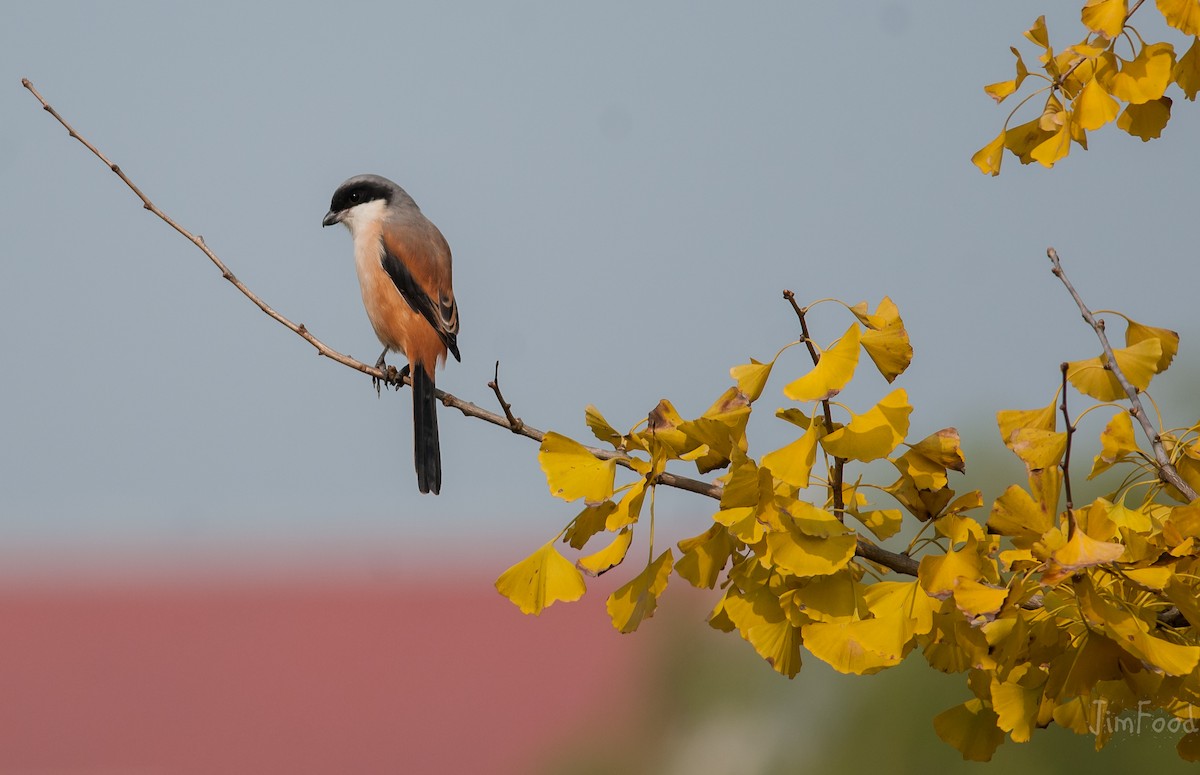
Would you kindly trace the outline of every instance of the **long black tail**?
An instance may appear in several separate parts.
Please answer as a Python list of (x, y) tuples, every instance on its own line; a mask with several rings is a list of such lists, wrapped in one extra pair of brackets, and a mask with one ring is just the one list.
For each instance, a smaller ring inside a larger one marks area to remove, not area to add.
[(433, 378), (422, 366), (414, 364), (411, 368), (413, 391), (414, 419), (414, 458), (419, 488), (422, 493), (439, 494), (441, 483), (441, 471), (440, 448), (437, 423), (435, 385)]

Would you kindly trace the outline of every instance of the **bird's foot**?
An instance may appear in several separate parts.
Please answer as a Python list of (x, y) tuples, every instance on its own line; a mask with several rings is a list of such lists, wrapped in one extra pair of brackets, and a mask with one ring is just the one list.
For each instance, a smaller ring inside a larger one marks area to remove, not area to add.
[(381, 394), (382, 386), (390, 387), (398, 391), (404, 384), (406, 378), (410, 372), (410, 368), (407, 364), (398, 370), (393, 366), (385, 364), (381, 355), (379, 363), (375, 366), (382, 372), (382, 378), (373, 376), (372, 383), (376, 390), (377, 396)]

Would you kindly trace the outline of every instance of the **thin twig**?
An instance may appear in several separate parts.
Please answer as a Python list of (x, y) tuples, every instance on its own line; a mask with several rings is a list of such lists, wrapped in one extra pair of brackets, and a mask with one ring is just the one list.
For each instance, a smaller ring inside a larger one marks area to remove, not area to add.
[(1062, 384), (1061, 389), (1062, 402), (1060, 406), (1066, 429), (1066, 440), (1064, 456), (1060, 466), (1062, 472), (1066, 499), (1066, 511), (1068, 526), (1068, 540), (1074, 537), (1076, 526), (1075, 518), (1073, 512), (1073, 500), (1070, 476), (1070, 463), (1072, 443), (1072, 439), (1075, 429), (1071, 422), (1068, 412), (1067, 398), (1068, 394), (1068, 384), (1067, 375), (1069, 364), (1063, 361), (1060, 366)]
[[(389, 381), (389, 374), (332, 349), (310, 333), (303, 324), (296, 324), (272, 308), (236, 278), (224, 263), (205, 243), (202, 237), (193, 234), (157, 207), (123, 171), (95, 146), (83, 137), (46, 101), (29, 80), (22, 78), (22, 84), (69, 133), (114, 172), (141, 201), (143, 206), (202, 251), (205, 255), (237, 289), (267, 315), (311, 344), (319, 354), (378, 380)], [(545, 433), (512, 416), (510, 407), (499, 397), (507, 416), (501, 416), (439, 389), (435, 395), (445, 406), (457, 409), (465, 416), (485, 421), (541, 443)], [(856, 555), (904, 574), (916, 576), (917, 564), (912, 558), (880, 548), (859, 537)], [(724, 492), (721, 485), (662, 471), (651, 484), (661, 484), (719, 500)], [(622, 452), (591, 447), (585, 448), (599, 459), (614, 460), (621, 466), (633, 470), (633, 459)], [(499, 398), (497, 362), (497, 387), (493, 388)], [(411, 378), (405, 378), (404, 382), (411, 385)]]
[[(27, 78), (22, 78), (22, 84), (67, 131), (110, 169), (141, 201), (144, 208), (151, 212), (202, 251), (228, 281), (261, 310), (273, 319), (307, 341), (323, 356), (378, 380), (389, 382), (388, 373), (335, 350), (311, 334), (304, 325), (295, 323), (275, 310), (235, 277), (226, 265), (206, 244), (201, 236), (193, 234), (155, 205), (119, 166), (73, 128), (45, 99)], [(507, 418), (491, 412), (442, 390), (436, 390), (436, 397), (446, 406), (457, 409), (466, 416), (485, 421), (541, 443), (545, 433), (522, 423), (518, 428)], [(656, 479), (660, 483), (716, 498), (720, 498), (721, 486), (664, 472)], [(612, 459), (624, 467), (632, 469), (629, 456), (620, 452), (588, 447), (589, 452), (602, 459)], [(411, 384), (411, 377), (405, 377), (404, 384)]]
[(511, 404), (505, 401), (499, 385), (498, 368), (499, 370), (499, 359), (495, 363), (494, 379), (488, 383), (488, 387), (493, 390), (508, 422), (509, 426), (514, 433), (519, 433), (524, 426), (523, 420), (514, 416), (511, 410)]
[[(847, 460), (834, 456), (830, 481), (830, 485), (833, 504), (833, 511), (838, 520), (844, 522), (845, 516), (843, 486), (844, 468)], [(811, 340), (805, 317), (805, 310), (796, 303), (794, 293), (790, 290), (783, 290), (783, 296), (791, 305), (798, 318), (801, 327), (802, 337), (810, 354), (814, 367), (819, 363), (821, 355), (817, 351)], [(833, 426), (833, 422), (830, 401), (824, 398), (821, 402), (827, 433)]]
[[(1067, 80), (1084, 62), (1089, 61), (1090, 57), (1080, 56), (1073, 64), (1053, 81), (1054, 88), (1061, 89)], [(1122, 33), (1127, 25), (1129, 18), (1133, 16), (1141, 6), (1145, 0), (1137, 0), (1134, 6), (1126, 13), (1122, 28)]]
[(1189, 501), (1195, 501), (1198, 496), (1195, 490), (1181, 477), (1169, 458), (1161, 439), (1161, 435), (1155, 430), (1139, 397), (1139, 390), (1131, 384), (1118, 365), (1113, 349), (1106, 335), (1103, 321), (1095, 318), (1067, 277), (1055, 248), (1049, 247), (1047, 253), (1052, 265), (1052, 271), (1062, 282), (1076, 303), (1084, 319), (1095, 332), (1102, 346), (1105, 364), (1124, 391), (1131, 404), (1131, 414), (1137, 419), (1152, 447), (1159, 479), (1177, 489)]

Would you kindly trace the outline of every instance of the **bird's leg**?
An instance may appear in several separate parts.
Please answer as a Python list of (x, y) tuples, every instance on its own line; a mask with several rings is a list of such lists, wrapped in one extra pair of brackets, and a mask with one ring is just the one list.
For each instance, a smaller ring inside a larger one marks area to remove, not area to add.
[(385, 347), (375, 365), (383, 374), (382, 379), (377, 377), (372, 380), (378, 396), (381, 391), (381, 383), (392, 386), (398, 391), (403, 384), (405, 378), (409, 372), (409, 366), (407, 365), (398, 371), (395, 367), (386, 364), (385, 359), (389, 349)]
[(373, 377), (372, 382), (378, 397), (381, 393), (381, 382), (389, 385), (392, 381), (389, 369), (394, 372), (394, 367), (387, 366), (385, 360), (388, 350), (385, 346), (374, 367), (383, 373), (383, 378)]

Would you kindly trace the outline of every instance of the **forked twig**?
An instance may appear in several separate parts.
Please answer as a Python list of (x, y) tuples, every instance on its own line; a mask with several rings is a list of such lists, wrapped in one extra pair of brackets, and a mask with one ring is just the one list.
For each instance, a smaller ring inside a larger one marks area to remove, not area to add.
[[(846, 462), (844, 458), (833, 456), (833, 461), (830, 482), (833, 512), (839, 521), (845, 521), (845, 509), (843, 487), (844, 470)], [(806, 310), (796, 303), (794, 293), (790, 290), (783, 290), (783, 296), (790, 304), (798, 318), (802, 334), (802, 338), (807, 348), (814, 366), (818, 365), (821, 357), (811, 339), (806, 320)], [(822, 407), (827, 432), (833, 428), (833, 421), (830, 402), (827, 398), (820, 402)]]
[(514, 416), (511, 410), (511, 404), (505, 401), (499, 385), (498, 368), (499, 370), (499, 359), (495, 363), (494, 379), (488, 382), (488, 387), (492, 389), (508, 421), (510, 427), (514, 433), (519, 433), (524, 426), (523, 420)]
[(1095, 332), (1102, 346), (1105, 364), (1125, 393), (1131, 405), (1130, 413), (1137, 419), (1152, 447), (1159, 479), (1174, 487), (1190, 501), (1197, 500), (1198, 494), (1179, 474), (1162, 444), (1161, 435), (1155, 430), (1139, 397), (1139, 390), (1132, 385), (1117, 363), (1113, 349), (1106, 335), (1104, 321), (1097, 320), (1068, 279), (1055, 249), (1051, 246), (1046, 252), (1052, 264), (1052, 273), (1059, 278), (1075, 301), (1084, 319)]

